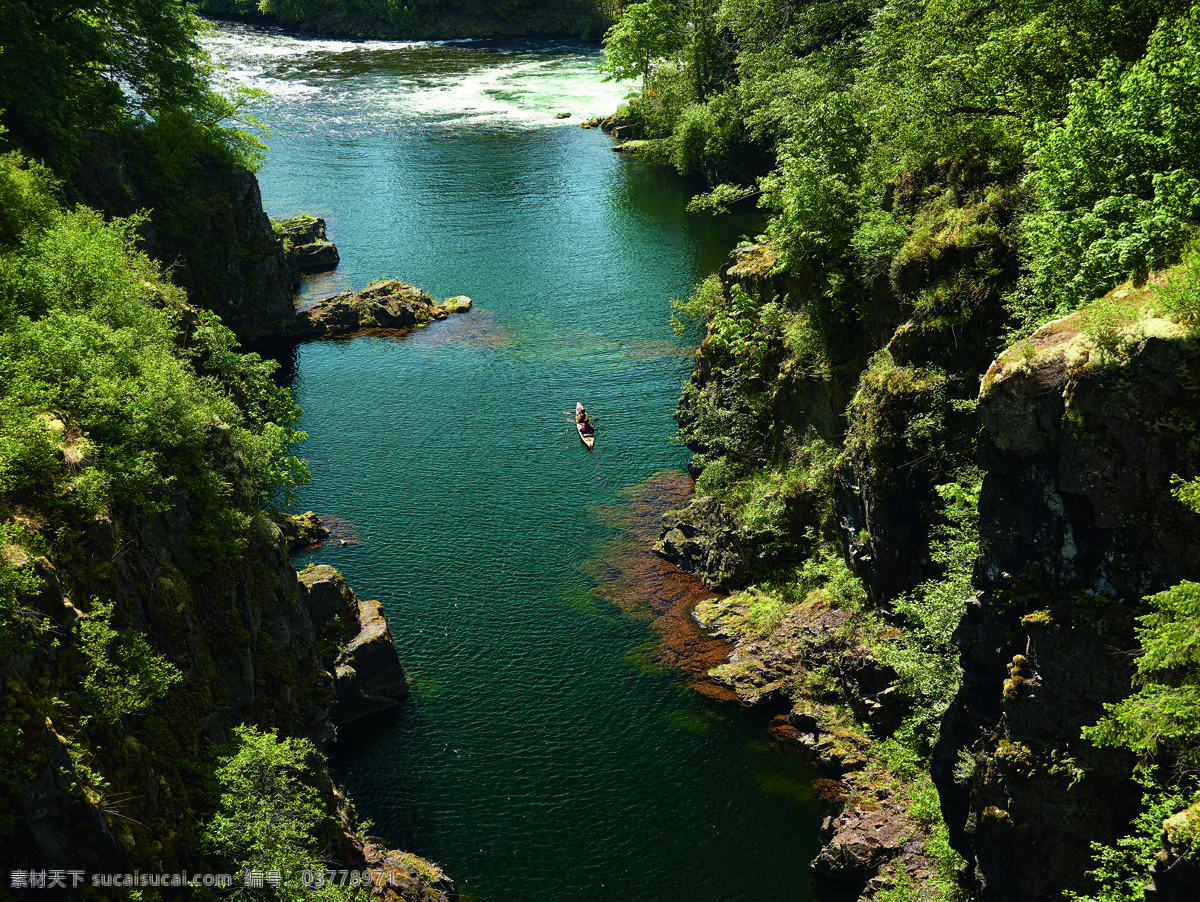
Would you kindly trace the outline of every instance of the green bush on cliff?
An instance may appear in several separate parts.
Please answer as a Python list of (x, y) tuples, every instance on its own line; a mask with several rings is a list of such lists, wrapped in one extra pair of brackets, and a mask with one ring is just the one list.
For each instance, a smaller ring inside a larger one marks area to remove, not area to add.
[(1200, 635), (1195, 627), (1200, 621), (1200, 584), (1185, 581), (1175, 587), (1148, 597), (1151, 612), (1138, 618), (1140, 625), (1136, 630), (1141, 649), (1134, 681), (1137, 691), (1124, 701), (1105, 705), (1106, 715), (1097, 725), (1083, 729), (1083, 736), (1098, 745), (1125, 746), (1144, 756), (1152, 757), (1164, 752), (1190, 763), (1200, 763)]
[(266, 900), (334, 900), (369, 899), (367, 892), (356, 886), (330, 884), (305, 886), (304, 872), (323, 874), (326, 864), (317, 852), (335, 829), (331, 815), (324, 810), (317, 790), (319, 754), (309, 740), (277, 737), (273, 731), (262, 731), (249, 725), (236, 727), (232, 753), (223, 757), (215, 774), (222, 790), (216, 812), (203, 828), (204, 843), (235, 874), (278, 872), (279, 884), (238, 888), (244, 898)]
[(972, 573), (978, 550), (978, 505), (983, 473), (972, 466), (959, 472), (955, 481), (935, 487), (943, 503), (941, 523), (931, 531), (931, 558), (945, 569), (940, 577), (925, 582), (891, 602), (896, 613), (904, 619), (904, 631), (875, 644), (874, 651), (881, 662), (894, 668), (899, 676), (899, 684), (916, 702), (915, 711), (900, 731), (922, 755), (928, 752), (936, 736), (938, 722), (953, 698), (961, 677), (958, 650), (953, 643), (953, 633), (973, 592)]
[(1093, 895), (1064, 891), (1063, 898), (1072, 902), (1144, 902), (1144, 891), (1150, 870), (1162, 848), (1163, 820), (1188, 804), (1188, 793), (1175, 786), (1160, 784), (1156, 778), (1163, 776), (1155, 769), (1135, 774), (1134, 778), (1143, 788), (1142, 809), (1132, 822), (1130, 832), (1108, 845), (1096, 841), (1091, 844), (1093, 868), (1086, 873), (1098, 888)]
[(1099, 295), (1130, 276), (1139, 277), (1176, 259), (1200, 218), (1200, 116), (1193, 101), (1200, 92), (1200, 10), (1163, 23), (1153, 32), (1145, 57), (1126, 69), (1118, 61), (1107, 62), (1095, 78), (1077, 84), (1069, 95), (1069, 113), (1059, 128), (1048, 128), (1033, 157), (1031, 184), (1038, 207), (1025, 219), (1026, 254), (1036, 291), (1052, 301), (1059, 314)]
[(82, 687), (90, 702), (89, 708), (97, 712), (101, 721), (114, 724), (123, 715), (143, 710), (154, 700), (166, 694), (171, 685), (182, 679), (180, 671), (152, 650), (141, 631), (127, 629), (119, 632), (111, 627), (113, 605), (94, 600), (91, 609), (79, 625), (80, 649), (91, 665)]
[(262, 492), (305, 479), (303, 464), (287, 453), (287, 443), (298, 436), (288, 428), (300, 413), (286, 390), (275, 385), (269, 376), (275, 365), (234, 353), (235, 337), (211, 315), (202, 315), (185, 350), (179, 336), (188, 333), (184, 296), (134, 244), (135, 219), (106, 222), (87, 208), (46, 210), (49, 182), (17, 155), (0, 157), (0, 191), (12, 201), (9, 218), (27, 224), (16, 241), (0, 251), (0, 356), (0, 490), (6, 497), (41, 497), (42, 503), (71, 504), (94, 513), (113, 501), (154, 507), (161, 502), (156, 496), (183, 464), (202, 471), (213, 468), (206, 451), (215, 423), (229, 426), (232, 441), (244, 454)]

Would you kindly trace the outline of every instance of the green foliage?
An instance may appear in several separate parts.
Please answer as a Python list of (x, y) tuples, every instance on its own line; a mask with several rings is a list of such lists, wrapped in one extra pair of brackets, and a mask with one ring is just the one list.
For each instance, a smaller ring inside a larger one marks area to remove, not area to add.
[[(32, 557), (44, 551), (44, 544), (36, 533), (21, 524), (10, 522), (0, 523), (0, 622), (7, 620), (8, 615), (18, 608), (18, 596), (34, 592), (39, 588), (40, 581), (32, 567)], [(0, 643), (1, 651), (4, 643)]]
[(201, 831), (207, 848), (226, 862), (236, 873), (279, 871), (283, 878), (278, 887), (241, 888), (245, 898), (291, 902), (369, 898), (359, 887), (327, 885), (307, 888), (301, 879), (303, 872), (325, 870), (323, 842), (332, 826), (332, 818), (323, 806), (317, 789), (319, 754), (309, 740), (277, 737), (273, 731), (263, 732), (252, 726), (235, 727), (235, 750), (222, 758), (215, 774), (222, 790), (217, 811)]
[(730, 287), (728, 302), (719, 306), (710, 316), (708, 341), (716, 348), (727, 351), (742, 362), (744, 373), (751, 374), (757, 371), (765, 347), (758, 324), (758, 309), (754, 299), (737, 283)]
[(1200, 118), (1193, 101), (1200, 91), (1200, 12), (1193, 10), (1188, 16), (1163, 21), (1150, 37), (1145, 56), (1128, 68), (1116, 60), (1107, 61), (1095, 78), (1077, 82), (1069, 97), (1069, 112), (1060, 127), (1043, 128), (1033, 156), (1035, 170), (1030, 179), (1037, 206), (1025, 220), (1026, 254), (1036, 292), (1055, 301), (1057, 311), (1067, 311), (1130, 277), (1140, 278), (1178, 257), (1200, 214)]
[(1158, 289), (1157, 299), (1174, 318), (1192, 327), (1200, 326), (1200, 242), (1192, 241), (1183, 253), (1182, 265), (1171, 272), (1166, 283)]
[(119, 0), (41, 0), (37, 3), (3, 0), (0, 4), (0, 19), (5, 22), (4, 54), (0, 55), (0, 108), (10, 141), (34, 158), (46, 160), (62, 175), (73, 170), (86, 137), (79, 132), (80, 127), (114, 128), (136, 111), (157, 117), (170, 110), (186, 109), (200, 102), (208, 92), (206, 58), (197, 41), (202, 27), (192, 8), (179, 0), (156, 2), (123, 2)]
[(89, 699), (89, 709), (95, 711), (101, 722), (114, 723), (124, 715), (144, 710), (150, 703), (166, 694), (172, 684), (182, 679), (180, 672), (152, 649), (142, 632), (132, 629), (117, 631), (111, 627), (113, 604), (101, 604), (98, 599), (93, 599), (91, 611), (79, 624), (80, 648), (90, 665), (82, 690)]
[(874, 354), (860, 377), (858, 388), (848, 407), (848, 426), (844, 454), (855, 454), (857, 463), (870, 478), (885, 481), (896, 478), (893, 469), (902, 460), (921, 461), (923, 471), (939, 475), (949, 475), (963, 458), (963, 424), (968, 412), (950, 396), (954, 386), (946, 372), (936, 367), (897, 366), (887, 349)]
[(647, 80), (656, 63), (671, 58), (685, 46), (685, 24), (681, 19), (679, 6), (669, 0), (642, 0), (626, 7), (620, 14), (617, 21), (605, 35), (606, 62), (600, 68), (605, 74), (605, 80)]
[(243, 454), (262, 497), (275, 486), (291, 488), (308, 478), (303, 464), (287, 452), (288, 443), (302, 437), (289, 428), (300, 413), (287, 392), (270, 379), (275, 364), (235, 352), (236, 340), (212, 313), (201, 313), (189, 332), (184, 297), (134, 245), (136, 219), (108, 222), (89, 209), (46, 209), (47, 183), (17, 156), (0, 157), (0, 193), (12, 198), (11, 217), (26, 224), (18, 244), (0, 250), (0, 308), (9, 312), (5, 328), (0, 329), (0, 493), (9, 498), (40, 496), (44, 502), (69, 503), (94, 514), (112, 502), (159, 506), (158, 492), (179, 472), (210, 472), (213, 496), (229, 491), (224, 477), (215, 471), (207, 449), (218, 423), (229, 427), (231, 442)]
[(683, 338), (698, 324), (704, 325), (724, 303), (723, 293), (719, 277), (714, 273), (696, 285), (686, 300), (674, 299), (670, 301), (672, 311), (671, 324), (676, 335)]
[(1189, 482), (1184, 480), (1178, 475), (1173, 475), (1171, 482), (1176, 487), (1172, 489), (1172, 494), (1193, 512), (1200, 513), (1200, 477)]
[(861, 109), (852, 95), (832, 92), (811, 107), (796, 136), (778, 149), (779, 168), (760, 182), (763, 192), (762, 204), (777, 211), (769, 231), (784, 254), (785, 261), (795, 270), (821, 262), (821, 286), (827, 297), (837, 298), (842, 281), (836, 264), (849, 247), (858, 208), (857, 191), (867, 140)]
[(1142, 649), (1133, 683), (1138, 690), (1124, 701), (1105, 705), (1106, 716), (1093, 727), (1084, 728), (1082, 736), (1100, 746), (1123, 746), (1149, 758), (1164, 751), (1186, 762), (1200, 762), (1200, 636), (1195, 627), (1200, 620), (1200, 584), (1185, 581), (1170, 589), (1147, 597), (1151, 612), (1137, 618), (1140, 624), (1136, 631)]
[(1163, 820), (1187, 804), (1188, 798), (1180, 786), (1162, 787), (1155, 782), (1153, 770), (1133, 775), (1143, 789), (1142, 809), (1131, 824), (1131, 831), (1110, 845), (1097, 842), (1091, 844), (1093, 869), (1087, 872), (1098, 888), (1095, 894), (1083, 895), (1064, 890), (1063, 898), (1072, 902), (1141, 902), (1150, 869), (1162, 847)]
[(904, 620), (904, 632), (876, 643), (874, 650), (880, 661), (894, 668), (899, 675), (899, 684), (918, 704), (904, 731), (924, 753), (933, 743), (938, 723), (957, 689), (961, 677), (958, 650), (953, 643), (953, 633), (973, 592), (971, 579), (974, 563), (978, 553), (978, 502), (983, 474), (973, 466), (958, 472), (954, 482), (937, 486), (936, 490), (943, 503), (941, 522), (931, 531), (931, 557), (944, 568), (941, 576), (923, 583), (914, 590), (893, 600), (893, 608)]
[[(801, 556), (815, 546), (815, 535), (804, 536), (799, 533), (821, 529), (830, 534), (832, 529), (832, 509), (828, 502), (831, 492), (833, 470), (838, 453), (820, 437), (810, 433), (785, 462), (753, 470), (747, 477), (721, 487), (721, 495), (727, 507), (737, 518), (743, 540), (752, 548), (759, 561), (776, 563)], [(803, 524), (796, 521), (798, 513), (808, 514)]]

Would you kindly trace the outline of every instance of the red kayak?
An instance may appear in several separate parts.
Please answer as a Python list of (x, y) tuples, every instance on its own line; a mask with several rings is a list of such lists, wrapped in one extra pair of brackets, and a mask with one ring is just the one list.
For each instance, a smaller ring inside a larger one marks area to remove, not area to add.
[(576, 424), (581, 440), (589, 450), (593, 449), (595, 438), (593, 425), (588, 416), (581, 402), (577, 402), (576, 407)]

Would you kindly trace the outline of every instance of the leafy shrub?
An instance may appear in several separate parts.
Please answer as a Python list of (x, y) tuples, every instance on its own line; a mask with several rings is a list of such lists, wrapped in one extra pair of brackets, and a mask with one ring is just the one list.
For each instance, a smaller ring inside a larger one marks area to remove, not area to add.
[(958, 650), (953, 643), (953, 634), (973, 593), (972, 574), (978, 551), (978, 502), (983, 474), (972, 466), (958, 473), (956, 481), (937, 486), (936, 490), (943, 503), (941, 522), (931, 532), (931, 557), (945, 569), (939, 578), (926, 581), (911, 592), (900, 596), (891, 603), (896, 613), (904, 618), (904, 632), (875, 644), (874, 650), (880, 661), (894, 668), (899, 675), (901, 686), (917, 701), (916, 712), (904, 732), (926, 750), (932, 743), (940, 719), (957, 689), (961, 675)]
[(1200, 92), (1200, 10), (1161, 23), (1150, 39), (1145, 57), (1126, 69), (1115, 60), (1106, 63), (1095, 78), (1078, 83), (1071, 92), (1069, 112), (1061, 127), (1045, 129), (1032, 160), (1036, 168), (1030, 179), (1037, 207), (1025, 220), (1026, 254), (1036, 292), (1054, 301), (1056, 313), (1066, 312), (1132, 276), (1138, 278), (1178, 257), (1200, 215), (1200, 114), (1193, 100)]
[(115, 723), (121, 716), (143, 710), (154, 700), (165, 695), (171, 685), (182, 679), (180, 672), (151, 648), (142, 632), (131, 629), (118, 632), (111, 627), (113, 604), (103, 604), (94, 598), (90, 612), (80, 623), (80, 648), (91, 664), (82, 688), (90, 701), (88, 709), (96, 712), (102, 722)]
[(1171, 589), (1146, 597), (1152, 611), (1138, 618), (1141, 625), (1136, 630), (1142, 653), (1137, 659), (1137, 671), (1133, 679), (1138, 691), (1123, 701), (1105, 705), (1106, 716), (1095, 726), (1084, 728), (1083, 736), (1098, 745), (1125, 746), (1142, 755), (1153, 756), (1164, 750), (1186, 762), (1200, 763), (1200, 647), (1200, 636), (1195, 629), (1200, 617), (1200, 584), (1184, 581)]
[(1064, 898), (1073, 902), (1141, 902), (1149, 871), (1162, 847), (1163, 820), (1187, 805), (1187, 795), (1178, 787), (1162, 787), (1155, 782), (1154, 771), (1135, 773), (1134, 777), (1143, 788), (1142, 809), (1132, 822), (1130, 832), (1108, 845), (1098, 842), (1091, 843), (1093, 869), (1086, 873), (1099, 887), (1094, 895), (1083, 895), (1068, 891), (1064, 892)]
[[(207, 457), (208, 436), (217, 423), (229, 425), (233, 444), (244, 452), (261, 492), (305, 480), (304, 466), (287, 452), (287, 443), (300, 436), (287, 428), (300, 413), (287, 392), (272, 383), (273, 364), (235, 353), (236, 339), (212, 314), (202, 314), (185, 351), (179, 344), (180, 333), (187, 335), (183, 296), (134, 245), (135, 220), (103, 221), (98, 213), (83, 208), (40, 214), (38, 230), (28, 231), (23, 245), (0, 254), (5, 273), (18, 275), (4, 282), (6, 309), (18, 313), (0, 333), (0, 493), (44, 492), (94, 513), (111, 500), (155, 507), (155, 493), (179, 471), (212, 469)], [(38, 191), (18, 158), (0, 159), (0, 183), (9, 194), (28, 199), (26, 208), (37, 208)], [(76, 464), (67, 461), (63, 444), (70, 439), (77, 448)]]
[(332, 818), (324, 809), (317, 788), (319, 755), (309, 740), (277, 737), (273, 731), (263, 732), (250, 725), (235, 727), (234, 751), (222, 758), (215, 774), (222, 790), (217, 811), (201, 831), (207, 848), (230, 864), (237, 873), (279, 871), (283, 879), (278, 887), (242, 888), (240, 892), (252, 899), (274, 900), (349, 899), (367, 896), (355, 887), (330, 885), (306, 887), (301, 878), (304, 872), (325, 870), (324, 841), (332, 826)]

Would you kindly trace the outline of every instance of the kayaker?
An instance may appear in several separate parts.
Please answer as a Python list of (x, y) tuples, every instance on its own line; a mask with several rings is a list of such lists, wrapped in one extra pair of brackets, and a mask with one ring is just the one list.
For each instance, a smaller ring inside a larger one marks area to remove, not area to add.
[(593, 427), (586, 411), (580, 403), (579, 408), (579, 412), (576, 417), (576, 421), (580, 425), (582, 434), (587, 435), (593, 434)]

